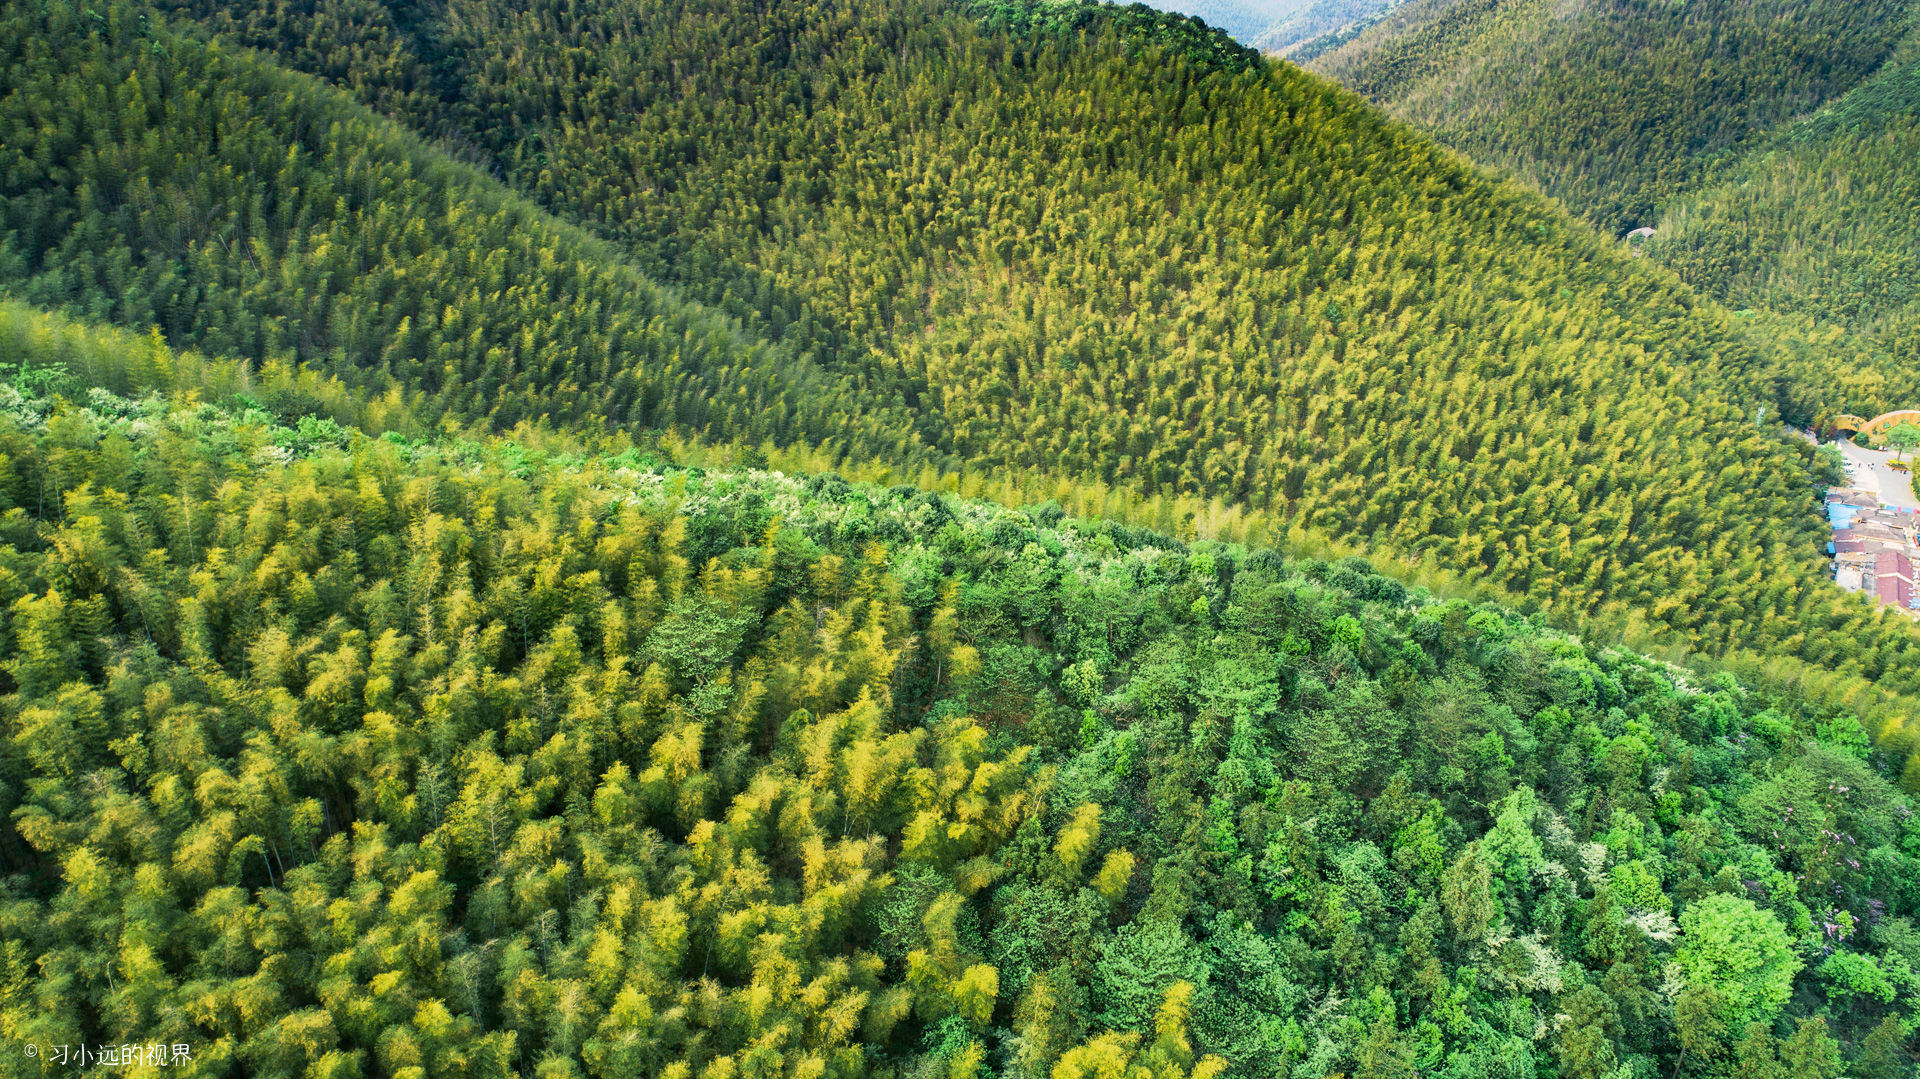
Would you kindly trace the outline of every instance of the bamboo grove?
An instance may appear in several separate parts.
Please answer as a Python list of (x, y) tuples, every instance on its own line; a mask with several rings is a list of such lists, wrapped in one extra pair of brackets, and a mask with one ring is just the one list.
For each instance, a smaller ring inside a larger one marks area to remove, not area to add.
[(1761, 144), (1710, 184), (1670, 202), (1649, 253), (1689, 281), (1733, 305), (1821, 327), (1830, 342), (1842, 331), (1876, 354), (1873, 361), (1835, 372), (1838, 386), (1824, 396), (1826, 408), (1860, 407), (1878, 414), (1920, 398), (1913, 357), (1920, 354), (1920, 291), (1915, 288), (1920, 246), (1920, 138), (1914, 117), (1920, 109), (1920, 36), (1909, 35), (1898, 54), (1868, 81), (1835, 103)]
[[(1739, 321), (1645, 264), (1618, 257), (1539, 200), (1481, 177), (1308, 74), (1161, 48), (1155, 35), (1078, 18), (1036, 37), (981, 29), (1019, 10), (932, 5), (687, 5), (641, 20), (613, 0), (589, 6), (208, 10), (209, 45), (132, 6), (11, 5), (7, 217), (13, 293), (226, 355), (298, 361), (443, 420), (674, 427), (716, 442), (824, 446), (846, 458), (962, 472), (1041, 469), (1152, 493), (1213, 497), (1440, 565), (1574, 617), (1627, 613), (1695, 645), (1774, 650), (1850, 674), (1905, 684), (1911, 639), (1820, 587), (1813, 476), (1805, 453), (1751, 420), (1789, 382)], [(233, 46), (271, 46), (382, 105), (577, 224), (557, 220), (345, 98)], [(365, 39), (322, 51), (338, 25), (357, 26)]]
[(1910, 279), (1920, 226), (1915, 217), (1912, 137), (1920, 8), (1910, 3), (1819, 5), (1797, 3), (1591, 3), (1559, 8), (1529, 0), (1422, 0), (1399, 9), (1312, 64), (1449, 145), (1549, 193), (1614, 237), (1645, 225), (1656, 229), (1642, 251), (1733, 309), (1780, 352), (1784, 414), (1817, 427), (1841, 412), (1876, 415), (1920, 400)]
[[(0, 1021), (7, 1069), (57, 1073), (18, 1046), (185, 1044), (198, 1075), (571, 1075), (731, 1079), (1213, 1079), (1236, 1076), (1906, 1079), (1920, 1005), (1915, 632), (1843, 599), (1820, 579), (1819, 459), (1774, 421), (1807, 418), (1830, 371), (1796, 309), (1746, 317), (1718, 267), (1687, 285), (1654, 259), (1631, 260), (1544, 198), (1483, 173), (1329, 83), (1171, 15), (1074, 3), (592, 0), (242, 3), (0, 3)], [(980, 476), (1041, 477), (1056, 490), (1231, 507), (1246, 543), (943, 494)], [(1436, 597), (1351, 558), (1276, 551), (1288, 532), (1364, 542), (1505, 601)], [(1735, 670), (1675, 666), (1566, 629), (1584, 621), (1724, 654)]]
[[(0, 1029), (17, 1044), (184, 1043), (200, 1075), (967, 1076), (1613, 1076), (1631, 1074), (1887, 1079), (1911, 1074), (1905, 1035), (1920, 994), (1920, 818), (1884, 778), (1858, 719), (1570, 638), (1495, 608), (1431, 599), (1351, 559), (1329, 563), (1061, 516), (837, 479), (677, 469), (645, 455), (539, 451), (516, 441), (372, 437), (312, 417), (288, 427), (240, 394), (220, 406), (121, 396), (42, 365), (14, 364), (0, 393), (0, 718), (9, 739), (0, 781)], [(183, 371), (195, 360), (109, 334), (84, 346)]]

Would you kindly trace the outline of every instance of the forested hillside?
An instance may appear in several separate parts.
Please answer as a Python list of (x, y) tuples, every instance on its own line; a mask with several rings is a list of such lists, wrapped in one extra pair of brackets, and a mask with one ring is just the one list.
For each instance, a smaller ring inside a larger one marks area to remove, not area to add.
[[(207, 6), (209, 46), (127, 6), (8, 5), (4, 202), (15, 294), (96, 314), (223, 355), (294, 358), (453, 419), (674, 423), (708, 440), (826, 447), (850, 461), (959, 472), (1039, 471), (1141, 491), (1217, 498), (1280, 522), (1421, 558), (1573, 617), (1601, 613), (1712, 646), (1775, 647), (1842, 672), (1911, 683), (1910, 634), (1872, 626), (1822, 588), (1808, 452), (1752, 419), (1783, 400), (1780, 382), (1733, 319), (1518, 189), (1490, 181), (1309, 74), (1268, 66), (1182, 20), (1021, 5), (780, 5), (751, 17), (732, 3), (687, 4), (640, 19), (622, 0), (535, 10), (475, 0), (383, 23), (373, 8)], [(235, 49), (255, 45), (332, 77), (606, 238), (598, 244), (317, 86)], [(726, 326), (640, 277), (644, 273), (738, 321)], [(354, 47), (327, 48), (344, 22), (364, 33)]]
[(445, 416), (508, 427), (524, 419), (684, 427), (754, 437), (796, 437), (790, 411), (808, 394), (801, 365), (645, 279), (609, 249), (335, 94), (247, 54), (165, 35), (155, 17), (128, 6), (82, 11), (54, 5), (9, 4), (0, 50), (0, 270), (16, 297), (143, 329), (221, 357), (294, 358), (376, 396), (389, 392), (431, 420)]
[(1836, 99), (1874, 73), (1893, 51), (1909, 22), (1910, 0), (1857, 0), (1845, 3), (1769, 0), (1420, 0), (1406, 5), (1347, 45), (1317, 57), (1313, 65), (1481, 163), (1503, 168), (1563, 200), (1569, 208), (1613, 234), (1657, 223), (1661, 206), (1778, 126)]
[(1836, 103), (1771, 138), (1708, 187), (1675, 200), (1668, 208), (1648, 252), (1697, 286), (1736, 307), (1764, 309), (1843, 331), (1880, 357), (1834, 395), (1833, 407), (1870, 415), (1920, 401), (1920, 189), (1920, 35), (1909, 33), (1899, 53), (1877, 74)]
[(1145, 0), (1145, 5), (1154, 9), (1188, 15), (1202, 20), (1211, 27), (1219, 29), (1244, 44), (1253, 45), (1267, 29), (1309, 4), (1312, 0)]
[(195, 405), (101, 388), (212, 384), (223, 364), (0, 305), (0, 809), (0, 1028), (13, 1045), (190, 1045), (197, 1075), (972, 1076), (1667, 1076), (1898, 1079), (1919, 981), (1920, 825), (1852, 717), (1576, 640), (1495, 608), (1431, 600), (1351, 558), (1334, 564), (1098, 523), (819, 476), (689, 470), (643, 455), (544, 451), (512, 441), (374, 437), (312, 418), (286, 425), (242, 394)]

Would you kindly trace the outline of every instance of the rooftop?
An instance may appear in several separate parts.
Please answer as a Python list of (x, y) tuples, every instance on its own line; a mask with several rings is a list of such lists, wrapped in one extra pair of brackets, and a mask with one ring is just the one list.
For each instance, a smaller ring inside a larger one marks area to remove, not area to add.
[(1910, 606), (1911, 596), (1911, 585), (1903, 579), (1890, 575), (1881, 575), (1876, 579), (1875, 594), (1880, 603), (1904, 608)]

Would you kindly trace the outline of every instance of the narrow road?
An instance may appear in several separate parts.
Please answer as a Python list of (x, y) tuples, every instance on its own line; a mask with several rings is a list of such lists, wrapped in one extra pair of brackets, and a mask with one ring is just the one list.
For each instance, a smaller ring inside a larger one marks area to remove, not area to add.
[(1837, 441), (1846, 460), (1850, 486), (1876, 492), (1882, 505), (1920, 511), (1920, 499), (1916, 497), (1908, 475), (1889, 468), (1886, 463), (1895, 459), (1892, 453), (1860, 447), (1847, 438)]

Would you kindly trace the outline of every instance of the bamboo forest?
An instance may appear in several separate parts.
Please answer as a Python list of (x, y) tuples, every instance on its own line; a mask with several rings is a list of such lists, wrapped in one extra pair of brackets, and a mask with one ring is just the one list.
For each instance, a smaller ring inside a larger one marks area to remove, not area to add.
[(1911, 470), (1920, 404), (1920, 1), (1155, 0), (0, 0), (0, 1076), (842, 1079), (1913, 1079), (1920, 1041), (1920, 604)]

